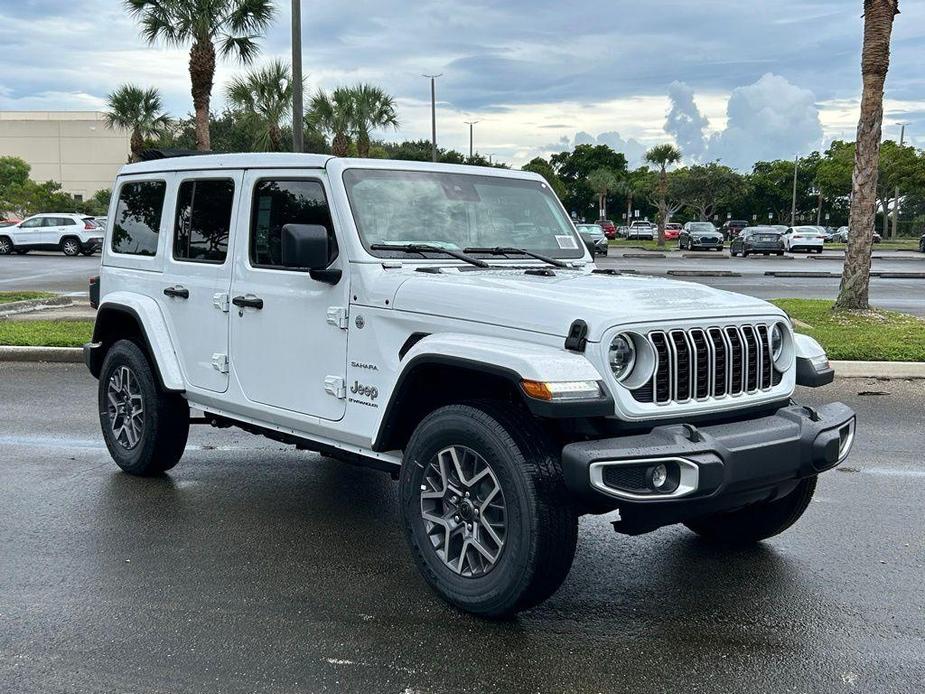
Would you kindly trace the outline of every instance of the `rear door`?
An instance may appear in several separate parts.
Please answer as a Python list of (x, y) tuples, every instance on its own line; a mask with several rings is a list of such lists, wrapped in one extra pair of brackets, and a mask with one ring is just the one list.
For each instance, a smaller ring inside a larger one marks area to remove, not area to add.
[(250, 401), (328, 420), (341, 420), (346, 410), (345, 372), (347, 343), (346, 312), (348, 305), (349, 279), (346, 271), (338, 283), (334, 285), (312, 279), (307, 272), (281, 266), (281, 229), (286, 223), (325, 225), (332, 243), (331, 266), (345, 271), (348, 263), (338, 252), (334, 224), (328, 202), (329, 196), (324, 171), (247, 171), (243, 185), (250, 217), (240, 214), (231, 295), (240, 305), (232, 305), (231, 322), (232, 368), (245, 396)]
[(163, 287), (157, 295), (188, 383), (192, 386), (216, 392), (226, 392), (229, 380), (228, 319), (231, 268), (231, 231), (239, 214), (242, 171), (201, 171), (176, 174), (176, 194), (173, 209), (167, 212), (171, 218)]

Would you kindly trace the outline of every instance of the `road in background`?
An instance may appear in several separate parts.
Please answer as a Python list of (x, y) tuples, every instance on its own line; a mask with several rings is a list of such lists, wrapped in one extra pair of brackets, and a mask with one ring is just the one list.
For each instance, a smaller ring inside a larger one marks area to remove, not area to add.
[[(839, 284), (838, 278), (783, 278), (764, 275), (768, 271), (841, 272), (843, 254), (826, 252), (823, 256), (768, 257), (731, 258), (719, 254), (686, 259), (678, 253), (669, 253), (666, 258), (637, 257), (641, 252), (627, 251), (632, 257), (614, 255), (596, 260), (599, 267), (635, 270), (644, 274), (663, 275), (670, 270), (691, 270), (728, 271), (738, 273), (742, 277), (676, 277), (681, 280), (697, 282), (766, 299), (787, 297), (835, 299)], [(0, 256), (0, 290), (40, 290), (86, 294), (88, 277), (99, 273), (100, 256), (68, 258), (60, 254), (31, 253), (25, 256)], [(902, 311), (925, 317), (925, 279), (887, 279), (873, 278), (871, 282), (871, 297), (874, 304), (883, 308)], [(890, 253), (891, 259), (875, 259), (872, 264), (875, 271), (902, 272), (925, 272), (925, 254), (907, 253)]]
[(801, 521), (784, 535), (747, 550), (720, 550), (704, 544), (681, 526), (634, 538), (614, 534), (605, 517), (583, 518), (574, 568), (562, 588), (546, 603), (507, 622), (484, 622), (449, 608), (428, 591), (409, 559), (397, 517), (396, 486), (387, 475), (326, 459), (237, 431), (194, 427), (185, 459), (166, 476), (143, 480), (119, 473), (102, 444), (96, 412), (96, 383), (81, 365), (0, 364), (0, 690), (22, 693), (87, 692), (616, 692), (920, 692), (925, 670), (925, 516), (922, 512), (925, 478), (922, 382), (839, 381), (829, 388), (797, 393), (808, 404), (841, 399), (860, 414), (855, 454), (838, 470), (822, 475), (814, 501)]

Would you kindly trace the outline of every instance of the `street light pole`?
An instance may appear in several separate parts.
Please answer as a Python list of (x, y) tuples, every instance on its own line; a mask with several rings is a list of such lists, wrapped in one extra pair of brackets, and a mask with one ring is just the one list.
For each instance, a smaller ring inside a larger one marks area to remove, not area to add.
[(435, 79), (443, 75), (442, 73), (434, 75), (422, 75), (425, 77), (430, 79), (431, 87), (431, 100), (432, 122), (432, 161), (437, 163), (437, 145), (436, 122), (436, 111), (435, 106), (436, 102), (435, 91)]
[(299, 153), (304, 152), (303, 113), (303, 88), (302, 65), (301, 36), (301, 0), (292, 0), (292, 91), (293, 95), (292, 114), (292, 133), (293, 151)]
[[(894, 239), (898, 236), (898, 223), (900, 207), (900, 192), (898, 184), (895, 189), (894, 206), (894, 214), (893, 218), (891, 238)], [(904, 138), (906, 125), (904, 122), (901, 126), (900, 148), (904, 147)]]
[(799, 160), (798, 154), (795, 158), (794, 168), (793, 189), (791, 219), (791, 227), (796, 226), (797, 187), (797, 179)]
[(474, 153), (473, 144), (473, 126), (480, 121), (465, 121), (466, 124), (469, 125), (469, 158), (471, 162)]

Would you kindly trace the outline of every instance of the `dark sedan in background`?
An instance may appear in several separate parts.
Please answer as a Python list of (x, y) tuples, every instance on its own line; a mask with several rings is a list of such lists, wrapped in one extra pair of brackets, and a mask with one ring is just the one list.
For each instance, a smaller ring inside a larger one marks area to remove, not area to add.
[(577, 224), (576, 228), (583, 241), (593, 256), (600, 255), (606, 256), (608, 253), (609, 244), (604, 232), (600, 226), (592, 223), (593, 224)]
[(761, 254), (766, 255), (775, 254), (781, 257), (784, 253), (784, 245), (781, 239), (781, 234), (776, 228), (769, 226), (759, 226), (757, 227), (749, 227), (741, 230), (740, 234), (732, 239), (729, 246), (730, 254), (734, 257), (740, 255), (746, 257), (751, 254)]
[(724, 235), (710, 222), (688, 222), (683, 227), (678, 238), (678, 244), (679, 250), (695, 250), (700, 249), (715, 250), (722, 250), (724, 246)]

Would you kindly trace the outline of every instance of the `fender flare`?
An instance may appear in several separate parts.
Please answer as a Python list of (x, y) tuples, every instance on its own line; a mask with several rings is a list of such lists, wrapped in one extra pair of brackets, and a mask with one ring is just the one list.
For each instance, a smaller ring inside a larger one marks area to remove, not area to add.
[[(603, 383), (604, 379), (593, 364), (583, 355), (555, 347), (507, 339), (454, 333), (444, 333), (422, 337), (401, 359), (401, 368), (382, 416), (378, 422), (372, 448), (381, 451), (391, 436), (392, 428), (401, 408), (409, 378), (419, 366), (440, 366), (464, 368), (503, 378), (515, 387), (532, 413), (537, 416), (549, 418), (609, 417), (614, 414), (614, 401)], [(520, 390), (521, 380), (553, 381), (602, 381), (602, 397), (591, 400), (578, 400), (556, 403), (533, 400)]]
[(94, 330), (93, 345), (102, 342), (102, 328), (107, 314), (114, 312), (131, 316), (139, 326), (162, 387), (168, 391), (183, 392), (186, 388), (179, 360), (175, 350), (162, 313), (156, 301), (152, 298), (129, 292), (118, 291), (107, 294), (101, 302), (97, 312), (96, 324)]

